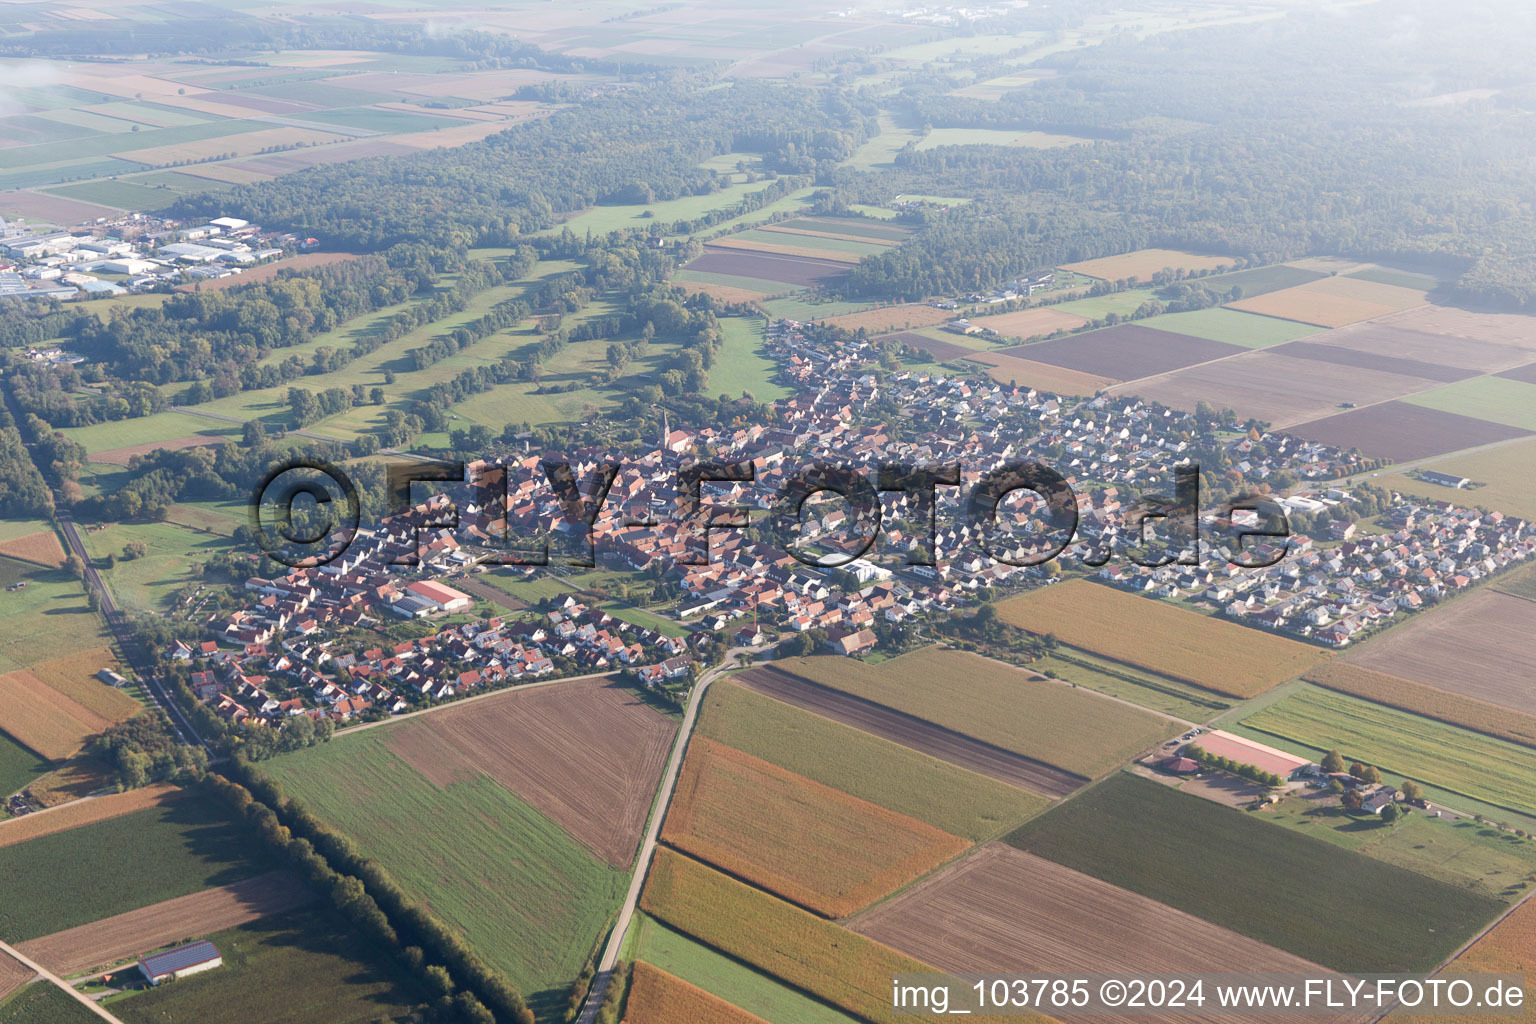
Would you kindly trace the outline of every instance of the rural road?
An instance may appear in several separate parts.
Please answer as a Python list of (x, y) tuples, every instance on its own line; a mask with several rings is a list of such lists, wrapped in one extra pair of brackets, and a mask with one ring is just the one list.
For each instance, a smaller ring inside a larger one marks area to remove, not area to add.
[(629, 890), (598, 964), (598, 968), (587, 998), (576, 1024), (594, 1024), (635, 912), (657, 844), (660, 831), (678, 779), (682, 762), (706, 691), (713, 681), (735, 666), (738, 655), (755, 649), (740, 647), (730, 650), (720, 665), (700, 678), (685, 712), (658, 794), (636, 862)]
[(75, 1000), (87, 1008), (96, 1016), (113, 1024), (124, 1024), (121, 1020), (110, 1013), (97, 1003), (74, 988), (57, 976), (4, 942), (0, 942), (0, 953), (8, 955), (67, 993)]

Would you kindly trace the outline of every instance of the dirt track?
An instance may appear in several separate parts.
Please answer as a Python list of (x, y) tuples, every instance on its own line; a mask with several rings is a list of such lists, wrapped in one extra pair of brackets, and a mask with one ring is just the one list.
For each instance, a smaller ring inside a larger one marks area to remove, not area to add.
[(316, 897), (295, 876), (279, 871), (227, 886), (204, 891), (33, 940), (16, 947), (23, 953), (63, 977), (128, 959), (184, 939), (212, 934), (307, 904)]
[(1040, 762), (990, 745), (894, 709), (821, 686), (767, 665), (734, 676), (734, 681), (766, 695), (978, 773), (1049, 796), (1063, 797), (1080, 787), (1087, 780)]

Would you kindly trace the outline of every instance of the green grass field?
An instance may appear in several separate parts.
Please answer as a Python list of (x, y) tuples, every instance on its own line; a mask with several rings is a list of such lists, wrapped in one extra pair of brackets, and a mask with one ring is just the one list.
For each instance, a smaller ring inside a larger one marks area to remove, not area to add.
[(0, 1005), (0, 1024), (96, 1024), (100, 1019), (57, 986), (47, 982), (37, 982), (24, 988)]
[[(367, 107), (356, 107), (307, 112), (302, 115), (302, 120), (322, 126), (335, 125), (393, 134), (419, 132), (464, 124), (462, 119), (422, 115), (395, 110), (378, 109)], [(309, 83), (302, 83), (300, 88), (311, 89), (316, 87)]]
[(951, 765), (906, 747), (826, 719), (727, 681), (710, 689), (698, 723), (701, 734), (806, 777), (976, 842), (983, 842), (1049, 807), (1048, 799)]
[(237, 441), (242, 429), (240, 425), (172, 411), (147, 416), (97, 424), (84, 427), (64, 428), (61, 432), (93, 453), (140, 445), (164, 442), (195, 435), (226, 436)]
[(1079, 137), (1036, 131), (1001, 130), (976, 128), (934, 128), (914, 147), (919, 151), (945, 146), (988, 145), (1010, 147), (1039, 148), (1054, 148), (1090, 141)]
[(479, 581), (495, 588), (530, 605), (534, 605), (543, 600), (574, 592), (577, 588), (568, 580), (536, 574), (527, 578), (514, 578), (502, 570), (493, 570), (475, 577)]
[(672, 275), (672, 281), (719, 285), (724, 287), (739, 288), (771, 296), (785, 294), (794, 290), (794, 286), (779, 282), (755, 278), (690, 270), (683, 268)]
[(1143, 303), (1157, 297), (1153, 289), (1137, 288), (1104, 295), (1072, 300), (1050, 307), (1092, 319), (1101, 319), (1112, 313), (1125, 317), (1130, 315)]
[(1118, 775), (1029, 822), (1007, 838), (1010, 844), (1330, 967), (1347, 971), (1376, 972), (1421, 971), (1440, 963), (1505, 907), (1503, 902), (1352, 853), (1325, 841), (1273, 826), (1252, 815), (1136, 776)]
[[(168, 611), (175, 593), (188, 583), (202, 580), (195, 567), (203, 560), (227, 546), (223, 540), (172, 522), (127, 522), (113, 524), (85, 535), (87, 546), (98, 563), (98, 568), (116, 600), (123, 608), (148, 611)], [(135, 541), (146, 543), (149, 552), (140, 559), (122, 560), (124, 545)], [(105, 568), (104, 561), (109, 554), (119, 558), (113, 568)]]
[(762, 192), (771, 182), (760, 180), (756, 182), (735, 184), (703, 196), (689, 196), (647, 204), (594, 206), (539, 234), (559, 234), (566, 228), (581, 237), (589, 231), (596, 236), (627, 228), (649, 229), (653, 225), (670, 225), (675, 222), (695, 219), (718, 210), (729, 209), (745, 197)]
[(1312, 799), (1292, 796), (1260, 816), (1267, 820), (1334, 844), (1451, 884), (1509, 901), (1524, 894), (1536, 869), (1536, 844), (1466, 819), (1454, 821), (1413, 813), (1392, 826), (1371, 816), (1350, 815), (1335, 803), (1325, 807), (1322, 794), (1311, 790)]
[(773, 317), (793, 319), (802, 321), (825, 318), (869, 309), (874, 305), (866, 302), (826, 301), (813, 301), (807, 293), (800, 296), (792, 296), (762, 300), (758, 305)]
[[(82, 584), (65, 570), (45, 568), (0, 556), (0, 672), (10, 671), (56, 655), (61, 642), (75, 649), (85, 649), (106, 643), (107, 634), (101, 618), (89, 608)], [(8, 588), (19, 582), (27, 583), (24, 589), (13, 591)]]
[(1339, 749), (1344, 755), (1426, 783), (1516, 811), (1536, 815), (1536, 751), (1322, 688), (1304, 686), (1283, 699), (1242, 720), (1247, 727), (1324, 750)]
[(6, 733), (0, 732), (0, 808), (5, 804), (5, 798), (20, 791), (52, 769), (50, 763), (14, 741)]
[(154, 211), (172, 205), (182, 194), (170, 189), (155, 188), (133, 182), (117, 180), (99, 180), (62, 185), (45, 190), (50, 194), (106, 205), (125, 210), (144, 211)]
[(1155, 677), (1127, 665), (1113, 662), (1075, 648), (1058, 647), (1055, 652), (1029, 665), (1032, 670), (1051, 675), (1076, 685), (1187, 721), (1202, 722), (1229, 708), (1230, 702), (1216, 695), (1165, 677)]
[(1415, 479), (1404, 473), (1384, 474), (1372, 483), (1428, 500), (1447, 500), (1479, 506), (1528, 519), (1536, 519), (1536, 440), (1524, 440), (1479, 453), (1436, 460), (1424, 468), (1465, 477), (1479, 485), (1469, 490), (1457, 490)]
[(1165, 315), (1144, 322), (1149, 326), (1186, 335), (1233, 344), (1252, 349), (1261, 349), (1318, 333), (1323, 328), (1219, 307)]
[(761, 402), (770, 402), (790, 395), (790, 390), (774, 381), (778, 367), (763, 351), (765, 322), (759, 318), (727, 317), (720, 320), (724, 341), (717, 355), (716, 362), (709, 372), (708, 393), (738, 396), (745, 391)]
[(1422, 407), (1473, 417), (1536, 432), (1536, 385), (1497, 376), (1475, 377), (1405, 397), (1403, 401)]
[(640, 627), (651, 629), (671, 637), (684, 637), (689, 631), (674, 620), (652, 613), (643, 609), (633, 607), (616, 602), (606, 602), (601, 605), (602, 610), (615, 617)]
[(764, 973), (720, 953), (645, 915), (640, 915), (627, 941), (627, 958), (643, 960), (756, 1015), (771, 1024), (852, 1024), (854, 1019)]
[(404, 1015), (427, 998), (406, 974), (335, 912), (315, 907), (265, 918), (241, 927), (207, 936), (224, 956), (222, 968), (112, 1002), (109, 1009), (127, 1024), (164, 1024), (169, 1021), (205, 1024), (247, 1024), (257, 1017), (273, 1024), (363, 1024)]
[[(271, 128), (268, 124), (249, 120), (223, 119), (173, 127), (159, 128), (128, 134), (106, 133), (63, 141), (17, 147), (0, 151), (0, 168), (19, 168), (113, 156), (118, 153), (225, 137)], [(64, 180), (57, 177), (50, 180)]]
[(167, 804), (0, 849), (0, 878), (47, 880), (47, 885), (7, 885), (6, 899), (0, 903), (0, 940), (12, 943), (36, 938), (216, 886), (227, 885), (273, 869), (257, 838), (243, 825), (230, 820), (227, 809), (200, 795), (189, 792)]
[(489, 962), (505, 972), (536, 1008), (560, 1002), (622, 901), (628, 874), (605, 866), (548, 819), (485, 775), (440, 789), (390, 750), (386, 728), (275, 759), (266, 765), (271, 775), (312, 811), (350, 835), (367, 855), (377, 859), (407, 891), (423, 900)]
[[(890, 250), (890, 245), (846, 239), (821, 237), (817, 235), (803, 235), (763, 229), (749, 229), (730, 237), (740, 240), (778, 246), (788, 246), (812, 251), (813, 256), (816, 251), (840, 255), (847, 254), (862, 257), (877, 255)], [(818, 229), (833, 233), (836, 228), (829, 226)]]
[(1425, 291), (1432, 291), (1440, 285), (1439, 279), (1431, 275), (1393, 269), (1386, 267), (1376, 266), (1370, 268), (1349, 273), (1347, 277), (1379, 283)]
[(1055, 682), (1032, 681), (1024, 671), (970, 654), (927, 648), (872, 666), (835, 656), (786, 659), (775, 663), (776, 667), (820, 683), (928, 720), (961, 733), (1084, 776), (1096, 776), (1176, 732), (1168, 720)]
[(1328, 275), (1312, 270), (1281, 264), (1226, 273), (1203, 278), (1199, 283), (1214, 290), (1225, 291), (1235, 287), (1241, 287), (1244, 297), (1251, 297), (1305, 284)]

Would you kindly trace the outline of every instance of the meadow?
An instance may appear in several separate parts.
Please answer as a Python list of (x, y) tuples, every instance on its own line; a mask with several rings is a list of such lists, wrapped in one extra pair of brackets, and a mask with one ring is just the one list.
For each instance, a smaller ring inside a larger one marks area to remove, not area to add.
[(1053, 304), (1050, 308), (1084, 317), (1090, 320), (1101, 319), (1112, 313), (1126, 318), (1144, 303), (1157, 298), (1156, 292), (1149, 288), (1135, 288), (1099, 296), (1081, 298)]
[(890, 1004), (890, 978), (897, 973), (933, 973), (925, 965), (733, 879), (683, 855), (661, 848), (657, 853), (641, 902), (642, 908), (678, 930), (734, 958), (762, 970), (850, 1014), (874, 1024), (900, 1024), (907, 1021), (937, 1022), (938, 1016), (896, 1014)]
[(724, 340), (709, 373), (708, 393), (713, 395), (724, 394), (734, 397), (746, 392), (760, 402), (769, 402), (786, 397), (792, 392), (776, 380), (778, 365), (763, 352), (765, 320), (754, 317), (724, 317), (719, 320)]
[[(83, 535), (105, 582), (120, 605), (129, 610), (165, 612), (173, 605), (176, 593), (189, 583), (202, 581), (202, 574), (196, 570), (203, 560), (227, 548), (226, 540), (171, 522), (119, 522)], [(122, 558), (126, 544), (137, 541), (146, 544), (148, 551), (144, 556), (133, 559)], [(108, 555), (117, 557), (111, 568), (104, 567)]]
[(851, 1024), (852, 1018), (828, 1005), (742, 962), (712, 949), (644, 914), (638, 914), (626, 944), (630, 957), (652, 964), (741, 1008), (772, 1024)]
[(1468, 379), (1405, 397), (1404, 401), (1414, 405), (1495, 422), (1525, 430), (1536, 431), (1536, 384), (1499, 376), (1482, 376)]
[(1331, 660), (1311, 669), (1303, 678), (1321, 687), (1422, 716), (1530, 748), (1536, 749), (1536, 716), (1339, 660)]
[(1049, 799), (960, 768), (911, 749), (808, 712), (724, 680), (710, 688), (700, 713), (698, 733), (808, 778), (978, 843), (1048, 808)]
[(1320, 279), (1325, 275), (1319, 271), (1281, 264), (1268, 266), (1242, 270), (1204, 278), (1201, 283), (1213, 290), (1228, 291), (1234, 287), (1241, 288), (1245, 298), (1294, 287)]
[(928, 825), (795, 774), (706, 738), (693, 740), (662, 833), (663, 841), (756, 886), (831, 919), (846, 916), (964, 851), (970, 844)]
[(40, 937), (216, 886), (228, 885), (274, 868), (247, 827), (228, 819), (225, 808), (200, 795), (190, 793), (153, 808), (0, 848), (0, 877), (48, 879), (48, 886), (10, 886), (0, 909), (0, 940), (13, 943)]
[(1219, 307), (1162, 315), (1150, 322), (1158, 329), (1179, 333), (1254, 349), (1265, 348), (1319, 333), (1323, 329), (1315, 326)]
[(1327, 967), (1346, 971), (1385, 972), (1425, 970), (1439, 963), (1505, 907), (1503, 902), (1358, 855), (1322, 840), (1275, 827), (1256, 816), (1132, 775), (1117, 775), (1026, 824), (1006, 839), (1011, 845), (1172, 906)]
[(223, 953), (224, 965), (216, 971), (140, 993), (111, 1004), (111, 1010), (126, 1024), (162, 1024), (167, 1021), (196, 1021), (200, 1024), (247, 1024), (254, 1007), (281, 1007), (279, 1016), (268, 1019), (286, 1024), (363, 1024), (404, 1015), (428, 998), (405, 973), (334, 911), (313, 907), (267, 917), (243, 926), (206, 936)]
[(1229, 696), (1249, 698), (1306, 670), (1327, 656), (1319, 649), (1079, 578), (1012, 598), (997, 604), (999, 619), (1040, 636), (1053, 634), (1065, 643), (1125, 664)]
[(692, 220), (716, 211), (729, 209), (746, 197), (756, 195), (771, 185), (770, 181), (760, 180), (756, 182), (734, 184), (708, 194), (634, 205), (598, 205), (578, 213), (555, 226), (536, 233), (543, 235), (558, 235), (567, 230), (581, 237), (590, 231), (595, 237), (626, 228), (648, 229), (653, 225), (669, 225), (675, 222)]
[[(0, 557), (0, 674), (28, 666), (57, 652), (60, 637), (76, 648), (97, 647), (107, 642), (103, 621), (89, 607), (82, 585), (66, 570), (45, 568)], [(12, 591), (9, 587), (22, 582), (27, 585), (22, 589)]]
[(491, 964), (504, 971), (536, 1008), (551, 1000), (562, 1000), (622, 900), (628, 873), (606, 866), (546, 817), (483, 774), (440, 788), (389, 750), (382, 729), (275, 759), (265, 766), (287, 793), (349, 836), (472, 945)]
[(1141, 672), (1127, 665), (1097, 657), (1083, 650), (1058, 648), (1029, 666), (1031, 670), (1185, 721), (1202, 722), (1229, 708), (1232, 702), (1205, 690), (1164, 677)]
[(1055, 682), (1037, 680), (1025, 671), (965, 653), (927, 648), (872, 666), (834, 656), (782, 660), (776, 666), (803, 678), (895, 709), (993, 745), (1086, 777), (1096, 776), (1174, 733), (1172, 724), (1156, 716)]
[(1340, 749), (1346, 758), (1360, 760), (1385, 770), (1518, 812), (1536, 815), (1536, 751), (1477, 733), (1331, 691), (1304, 686), (1278, 702), (1243, 719), (1245, 726), (1323, 750)]

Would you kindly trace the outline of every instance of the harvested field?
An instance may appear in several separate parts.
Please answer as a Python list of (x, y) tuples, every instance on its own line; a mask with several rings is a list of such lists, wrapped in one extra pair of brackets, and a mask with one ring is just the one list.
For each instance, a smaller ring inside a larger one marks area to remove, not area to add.
[(801, 287), (807, 287), (845, 276), (848, 268), (846, 264), (835, 261), (706, 247), (705, 254), (687, 265), (686, 270), (771, 281)]
[[(1530, 1017), (1532, 1001), (1536, 998), (1536, 985), (1531, 978), (1536, 966), (1536, 903), (1526, 902), (1515, 909), (1502, 921), (1447, 966), (1443, 974), (1511, 973), (1527, 975), (1523, 1021)], [(1415, 1015), (1399, 1010), (1385, 1019), (1393, 1024), (1488, 1024), (1485, 1015), (1437, 1014), (1433, 1016)]]
[(36, 678), (87, 709), (115, 723), (127, 720), (143, 710), (143, 706), (131, 696), (104, 683), (95, 677), (102, 668), (116, 668), (119, 662), (109, 647), (96, 647), (31, 665), (28, 669)]
[[(1116, 393), (1130, 393), (1177, 408), (1191, 410), (1203, 399), (1217, 408), (1233, 408), (1241, 418), (1253, 417), (1287, 429), (1292, 425), (1328, 416), (1347, 402), (1364, 407), (1437, 385), (1433, 380), (1290, 357), (1266, 348), (1208, 364), (1190, 367), (1154, 379), (1138, 381), (1116, 387)], [(1334, 442), (1348, 449), (1360, 445), (1346, 437)]]
[(762, 1019), (641, 960), (635, 963), (625, 1009), (624, 1024), (766, 1024)]
[(1530, 431), (1398, 401), (1389, 401), (1367, 407), (1288, 426), (1287, 431), (1300, 437), (1348, 449), (1357, 448), (1369, 455), (1404, 461), (1422, 458), (1527, 435)]
[(5, 1000), (14, 992), (26, 985), (36, 976), (33, 971), (4, 953), (0, 953), (0, 1004), (4, 1004)]
[(109, 207), (31, 190), (0, 191), (0, 214), (15, 218), (23, 218), (69, 226), (102, 217), (114, 217), (120, 212)]
[(5, 541), (0, 543), (0, 554), (16, 559), (54, 568), (62, 567), (65, 560), (65, 553), (56, 534), (51, 531), (44, 531)]
[(1384, 318), (1380, 321), (1383, 325), (1448, 337), (1504, 345), (1536, 352), (1536, 317), (1519, 314), (1475, 312), (1443, 305), (1425, 305)]
[(179, 286), (181, 291), (204, 290), (220, 290), (272, 280), (285, 270), (301, 270), (353, 260), (357, 258), (354, 253), (306, 253), (273, 261), (231, 276)]
[(1303, 686), (1281, 700), (1243, 719), (1244, 727), (1323, 751), (1338, 749), (1350, 760), (1358, 760), (1448, 791), (1524, 814), (1536, 814), (1536, 751), (1329, 690)]
[(1497, 376), (1526, 383), (1536, 384), (1536, 363), (1529, 363), (1498, 373)]
[(942, 324), (953, 318), (953, 314), (930, 305), (913, 303), (878, 308), (826, 318), (822, 323), (850, 331), (866, 330), (870, 335)]
[(613, 866), (626, 866), (634, 856), (675, 729), (674, 723), (648, 706), (633, 691), (609, 679), (594, 679), (520, 692), (516, 690), (470, 705), (448, 709), (389, 729), (388, 748), (440, 787), (485, 774), (529, 802)]
[[(890, 1004), (890, 976), (899, 973), (930, 973), (930, 967), (733, 879), (683, 855), (661, 847), (658, 851), (641, 900), (641, 908), (679, 931), (873, 1024), (903, 1024), (920, 1021), (936, 1024), (940, 1016), (897, 1016)], [(1018, 1018), (1036, 1024), (1043, 1024), (1039, 1018)]]
[(1123, 381), (1154, 375), (1242, 353), (1242, 348), (1216, 341), (1129, 324), (1123, 324), (1082, 334), (1004, 350), (1005, 354)]
[[(766, 224), (754, 230), (771, 234), (785, 236), (785, 244), (793, 244), (792, 239), (796, 237), (812, 239), (826, 239), (856, 242), (877, 246), (895, 246), (900, 244), (899, 240), (888, 240), (824, 230), (807, 229), (790, 227), (784, 224)], [(814, 243), (803, 243), (809, 245)]]
[(315, 900), (315, 894), (288, 871), (277, 871), (255, 878), (181, 897), (30, 941), (18, 947), (21, 952), (55, 973), (66, 977), (126, 960), (195, 936), (205, 936), (303, 906)]
[[(1165, 719), (1011, 666), (964, 652), (925, 648), (873, 666), (837, 657), (780, 659), (774, 668), (908, 716), (1004, 752), (1040, 761), (1080, 778), (1096, 776), (1174, 733), (1172, 725)], [(1037, 791), (1060, 796), (1062, 779), (1053, 785)]]
[(48, 760), (61, 760), (75, 754), (90, 738), (113, 724), (111, 720), (93, 712), (43, 682), (25, 668), (0, 675), (0, 728), (16, 740)]
[[(1258, 941), (1002, 843), (993, 843), (851, 922), (856, 931), (943, 970), (956, 973), (1043, 974), (1100, 973), (1122, 975), (1152, 975), (1259, 972), (1317, 973), (1317, 965)], [(1179, 1014), (1179, 1021), (1254, 1020), (1279, 1021), (1289, 1018), (1211, 1014)], [(1105, 1015), (1096, 1021), (1130, 1022), (1143, 1019), (1134, 1015)]]
[[(149, 148), (118, 154), (121, 158), (153, 166), (188, 163), (218, 157), (240, 157), (256, 155), (271, 147), (309, 146), (341, 141), (347, 136), (318, 130), (283, 127)], [(243, 116), (243, 112), (234, 116)]]
[(690, 295), (699, 294), (707, 294), (729, 303), (754, 303), (768, 298), (768, 293), (725, 285), (688, 281), (674, 281), (672, 283)]
[(1113, 660), (1226, 695), (1247, 699), (1302, 673), (1327, 657), (1320, 649), (1080, 579), (1014, 597), (997, 605), (1000, 619), (1037, 635), (1053, 633), (1063, 642)]
[(1420, 971), (1434, 967), (1506, 907), (1501, 900), (1416, 874), (1407, 869), (1362, 856), (1328, 842), (1139, 776), (1120, 774), (1029, 822), (1007, 838), (1008, 844), (1329, 968), (1354, 972)]
[(1004, 337), (1026, 340), (1051, 334), (1059, 330), (1075, 330), (1089, 323), (1088, 319), (1069, 312), (1048, 307), (1040, 307), (992, 316), (976, 317), (972, 322), (979, 326), (992, 330)]
[(751, 239), (740, 239), (728, 237), (714, 240), (708, 244), (711, 250), (721, 249), (754, 253), (767, 253), (816, 259), (848, 264), (858, 263), (863, 257), (859, 254), (806, 245), (782, 244)]
[(0, 822), (0, 848), (25, 842), (40, 837), (119, 817), (170, 802), (183, 792), (174, 786), (161, 784), (80, 801), (66, 806)]
[(881, 340), (897, 341), (913, 349), (927, 352), (937, 360), (944, 362), (977, 356), (977, 351), (954, 342), (947, 342), (912, 332), (901, 332), (895, 334), (885, 335)]
[(917, 820), (857, 798), (706, 738), (693, 739), (662, 835), (663, 841), (733, 875), (825, 917), (845, 917), (964, 851), (971, 844)]
[(1202, 283), (1215, 290), (1229, 291), (1234, 287), (1242, 288), (1244, 297), (1251, 297), (1308, 283), (1326, 275), (1316, 270), (1281, 264), (1232, 272), (1203, 279)]
[(1396, 326), (1387, 321), (1373, 321), (1341, 328), (1307, 338), (1308, 342), (1321, 346), (1337, 347), (1380, 356), (1419, 361), (1428, 364), (1477, 372), (1486, 372), (1508, 368), (1530, 360), (1530, 350), (1498, 342), (1467, 338), (1451, 339), (1443, 335)]
[(1370, 352), (1338, 345), (1308, 341), (1295, 341), (1272, 348), (1272, 352), (1289, 357), (1314, 360), (1340, 366), (1369, 369), (1449, 383), (1475, 376), (1476, 371), (1445, 366), (1416, 359)]
[(388, 141), (401, 146), (416, 149), (432, 149), (442, 147), (455, 147), (478, 141), (512, 127), (514, 121), (505, 120), (493, 122), (471, 123), (393, 136)]
[(1303, 678), (1325, 688), (1450, 724), (1531, 748), (1536, 748), (1536, 716), (1371, 669), (1339, 659), (1333, 659), (1310, 670)]
[(1536, 716), (1536, 666), (1527, 656), (1531, 637), (1536, 631), (1536, 602), (1485, 589), (1459, 598), (1369, 642), (1346, 656), (1344, 663), (1403, 678)]
[(178, 168), (178, 172), (219, 182), (234, 184), (246, 184), (269, 180), (275, 175), (269, 173), (244, 168), (231, 163), (214, 163), (194, 165)]
[(1151, 281), (1154, 275), (1166, 268), (1210, 271), (1232, 266), (1235, 261), (1229, 257), (1207, 256), (1173, 250), (1153, 248), (1062, 265), (1060, 269), (1069, 270), (1090, 277), (1113, 281), (1135, 277), (1143, 281)]
[[(866, 241), (899, 243), (912, 234), (912, 228), (903, 225), (860, 218), (814, 217), (803, 217), (777, 223), (770, 227), (813, 233), (827, 233), (856, 238)], [(765, 230), (771, 226), (765, 225)]]
[(1339, 276), (1322, 278), (1304, 285), (1239, 300), (1228, 304), (1229, 308), (1329, 327), (1339, 327), (1384, 316), (1424, 304), (1427, 300), (1426, 292), (1355, 278)]
[[(88, 461), (96, 463), (127, 466), (134, 457), (146, 455), (153, 451), (163, 449), (174, 451), (192, 447), (218, 445), (228, 442), (227, 438), (199, 434), (150, 443), (94, 452), (88, 456)], [(240, 283), (245, 283), (237, 276), (227, 279)]]
[(1013, 384), (1062, 395), (1077, 395), (1088, 396), (1114, 384), (1115, 380), (996, 352), (975, 352), (965, 358), (988, 367), (987, 373), (995, 381), (1005, 384)]

